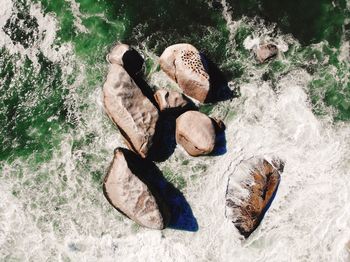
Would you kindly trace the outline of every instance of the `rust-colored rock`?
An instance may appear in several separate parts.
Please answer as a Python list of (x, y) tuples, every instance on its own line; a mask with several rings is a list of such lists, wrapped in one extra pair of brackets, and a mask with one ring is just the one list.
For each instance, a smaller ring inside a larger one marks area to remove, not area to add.
[(163, 89), (160, 89), (155, 92), (154, 96), (159, 107), (160, 111), (181, 111), (188, 107), (190, 103), (189, 99), (187, 98), (181, 93), (175, 91), (171, 91)]
[(122, 66), (115, 64), (111, 64), (109, 70), (106, 81), (103, 87), (104, 105), (107, 114), (118, 127), (126, 140), (129, 148), (138, 153), (143, 157), (146, 157), (152, 144), (156, 126), (158, 119), (158, 110), (143, 94), (140, 89)]
[(178, 44), (167, 47), (161, 56), (159, 62), (162, 69), (168, 76), (178, 83), (179, 87), (183, 90), (185, 94), (203, 103), (207, 100), (210, 88), (209, 76), (203, 64), (201, 56), (197, 49), (193, 46), (189, 44)]
[(276, 191), (280, 180), (280, 173), (283, 169), (279, 169), (284, 165), (280, 162), (276, 161), (270, 164), (267, 160), (254, 158), (240, 163), (233, 174), (229, 178), (226, 195), (226, 210), (225, 208), (226, 217), (231, 220), (242, 235), (248, 237), (257, 227), (260, 223), (268, 207), (271, 202)]
[(144, 178), (144, 172), (147, 172), (147, 160), (142, 159), (127, 149), (117, 148), (114, 152), (114, 157), (103, 183), (103, 190), (106, 197), (112, 206), (137, 223), (142, 226), (154, 229), (161, 229), (165, 228), (170, 218), (170, 213), (168, 208), (158, 196), (159, 192), (157, 192), (149, 186)]
[(192, 156), (206, 155), (212, 152), (215, 146), (215, 141), (216, 137), (215, 128), (212, 119), (200, 112), (196, 111), (188, 111), (178, 117), (176, 121), (176, 141)]
[(257, 48), (255, 51), (256, 56), (257, 60), (261, 63), (263, 63), (274, 57), (278, 54), (278, 49), (276, 45), (272, 44), (265, 44), (257, 47)]

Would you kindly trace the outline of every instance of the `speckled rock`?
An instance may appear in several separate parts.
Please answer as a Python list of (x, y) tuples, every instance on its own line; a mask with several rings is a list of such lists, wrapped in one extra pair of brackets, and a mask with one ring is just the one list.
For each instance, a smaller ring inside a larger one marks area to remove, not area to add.
[(242, 235), (248, 237), (257, 227), (260, 223), (268, 207), (271, 202), (276, 191), (280, 180), (280, 174), (283, 170), (283, 162), (277, 161), (270, 163), (264, 159), (258, 158), (252, 158), (239, 164), (236, 169), (229, 178), (226, 194), (226, 210), (225, 208), (226, 217), (231, 220)]
[(187, 111), (178, 117), (176, 121), (176, 140), (178, 144), (179, 144), (192, 156), (206, 155), (212, 152), (215, 146), (215, 137), (216, 139), (215, 127), (212, 119), (200, 112), (196, 111)]
[(126, 141), (129, 148), (138, 153), (143, 157), (146, 157), (152, 144), (156, 126), (159, 117), (157, 108), (147, 99), (123, 67), (117, 64), (111, 64), (109, 70), (106, 81), (103, 87), (103, 95), (105, 111), (112, 120), (118, 127)]
[(103, 188), (104, 194), (111, 205), (138, 224), (142, 226), (154, 229), (164, 229), (168, 223), (170, 214), (168, 207), (166, 206), (158, 196), (158, 193), (151, 189), (151, 185), (149, 185), (144, 181), (142, 172), (146, 172), (147, 168), (142, 165), (147, 161), (140, 158), (132, 152), (126, 149), (118, 148), (114, 152), (114, 157), (107, 174), (104, 179)]
[(178, 44), (167, 47), (161, 56), (159, 62), (162, 69), (171, 79), (178, 83), (179, 87), (183, 90), (185, 94), (203, 103), (208, 99), (210, 88), (209, 76), (207, 72), (203, 63), (201, 55), (195, 47), (189, 44)]

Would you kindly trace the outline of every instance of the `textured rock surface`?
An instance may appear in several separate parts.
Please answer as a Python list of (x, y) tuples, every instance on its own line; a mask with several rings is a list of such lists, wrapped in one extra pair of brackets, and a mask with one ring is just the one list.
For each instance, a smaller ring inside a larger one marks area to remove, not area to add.
[(128, 45), (124, 44), (118, 44), (111, 50), (112, 51), (108, 54), (107, 59), (111, 64), (115, 64), (123, 66), (126, 71), (132, 76), (135, 75), (141, 71), (144, 61), (141, 55), (135, 50)]
[(277, 189), (280, 179), (280, 173), (278, 169), (283, 166), (277, 161), (272, 164), (263, 159), (252, 158), (239, 164), (235, 171), (229, 178), (226, 194), (226, 210), (225, 208), (226, 217), (232, 221), (241, 234), (247, 237), (253, 232), (260, 223), (267, 209), (273, 198), (273, 196)]
[(188, 111), (178, 117), (176, 121), (176, 139), (177, 143), (181, 145), (191, 156), (196, 156), (203, 155), (211, 153), (214, 148), (216, 135), (215, 130), (212, 119), (200, 112), (196, 111)]
[[(169, 212), (164, 204), (157, 196), (157, 192), (151, 192), (151, 189), (142, 178), (143, 174), (139, 173), (142, 167), (144, 172), (147, 172), (147, 167), (143, 167), (143, 162), (148, 161), (141, 159), (132, 152), (126, 149), (118, 148), (114, 150), (114, 157), (104, 181), (103, 186), (104, 193), (110, 204), (134, 221), (140, 225), (143, 226), (154, 229), (161, 229), (165, 228), (169, 220)], [(132, 168), (134, 164), (136, 168)]]
[(159, 106), (160, 111), (181, 111), (188, 107), (190, 103), (190, 101), (181, 93), (175, 91), (171, 91), (163, 89), (159, 90), (157, 90), (154, 95), (156, 101)]
[(263, 45), (260, 45), (255, 51), (257, 60), (261, 63), (263, 63), (272, 58), (276, 56), (278, 52), (278, 49), (276, 45), (272, 44), (267, 44)]
[(160, 65), (163, 71), (178, 84), (185, 94), (201, 102), (206, 102), (210, 88), (209, 76), (205, 69), (200, 55), (197, 49), (193, 46), (189, 44), (177, 44), (167, 47), (163, 53), (160, 58)]
[(143, 95), (141, 91), (123, 67), (117, 64), (111, 64), (107, 78), (103, 88), (104, 102), (105, 109), (108, 115), (117, 126), (128, 143), (128, 147), (138, 153), (143, 157), (146, 157), (151, 146), (158, 118), (158, 109)]

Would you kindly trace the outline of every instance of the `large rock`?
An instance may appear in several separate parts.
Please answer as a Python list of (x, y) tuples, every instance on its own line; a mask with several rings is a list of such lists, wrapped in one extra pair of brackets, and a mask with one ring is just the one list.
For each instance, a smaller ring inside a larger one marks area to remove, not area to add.
[(283, 172), (283, 163), (278, 161), (271, 163), (263, 159), (257, 158), (253, 158), (239, 164), (233, 174), (229, 178), (226, 194), (226, 210), (225, 208), (226, 217), (231, 220), (242, 235), (247, 237), (257, 228), (270, 204), (277, 189), (280, 179), (280, 171)]
[(158, 118), (158, 110), (143, 94), (139, 88), (123, 67), (117, 64), (111, 64), (109, 70), (106, 81), (103, 87), (104, 103), (105, 109), (108, 115), (118, 127), (126, 140), (129, 148), (138, 153), (143, 157), (146, 157), (151, 146), (155, 131)]
[(203, 64), (201, 56), (197, 49), (193, 46), (189, 44), (178, 44), (167, 47), (161, 56), (159, 62), (161, 67), (164, 72), (178, 84), (185, 94), (201, 102), (205, 102), (208, 98), (210, 87), (209, 76)]
[(159, 107), (160, 111), (164, 112), (171, 111), (181, 112), (190, 106), (190, 102), (188, 98), (187, 98), (181, 93), (175, 91), (171, 91), (163, 89), (160, 89), (155, 92), (154, 96), (157, 103)]
[(215, 146), (216, 133), (215, 132), (215, 127), (212, 119), (200, 112), (196, 111), (188, 111), (178, 117), (176, 121), (176, 141), (192, 156), (206, 155), (212, 152)]
[(126, 71), (132, 76), (136, 75), (138, 73), (142, 70), (142, 68), (144, 61), (142, 57), (136, 50), (125, 44), (118, 44), (112, 48), (111, 52), (107, 55), (107, 59), (109, 63), (123, 66)]
[(170, 212), (168, 208), (160, 198), (159, 193), (152, 189), (152, 185), (148, 184), (144, 178), (145, 174), (148, 170), (146, 161), (140, 158), (132, 152), (126, 149), (118, 148), (114, 150), (114, 157), (103, 183), (103, 190), (107, 199), (115, 208), (140, 225), (143, 226), (154, 229), (162, 229), (166, 227), (169, 221)]
[(255, 52), (257, 60), (261, 63), (263, 63), (274, 57), (278, 54), (278, 49), (276, 45), (272, 44), (263, 44), (265, 45), (260, 45), (256, 48)]

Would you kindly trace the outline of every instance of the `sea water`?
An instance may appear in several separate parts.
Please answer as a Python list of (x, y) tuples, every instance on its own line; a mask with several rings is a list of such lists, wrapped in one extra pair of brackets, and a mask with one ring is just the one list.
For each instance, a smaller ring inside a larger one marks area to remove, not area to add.
[[(217, 1), (181, 1), (41, 0), (1, 0), (0, 23), (0, 261), (285, 261), (350, 261), (350, 108), (349, 1), (276, 1), (272, 0), (246, 1), (227, 0)], [(157, 231), (141, 228), (112, 208), (103, 196), (101, 184), (115, 147), (123, 145), (121, 135), (104, 113), (101, 92), (107, 69), (106, 54), (117, 41), (132, 44), (145, 57), (145, 79), (153, 89), (165, 87), (172, 89), (178, 88), (159, 68), (157, 59), (167, 46), (181, 42), (190, 42), (212, 59), (227, 77), (229, 88), (235, 92), (235, 98), (199, 107), (201, 111), (211, 116), (223, 119), (226, 125), (226, 148), (219, 156), (191, 157), (180, 147), (165, 161), (157, 164), (166, 179), (184, 194), (198, 225), (198, 231), (168, 229)], [(228, 178), (240, 162), (253, 156), (278, 157), (286, 163), (280, 185), (275, 198), (262, 223), (248, 239), (242, 238), (231, 222), (225, 219), (225, 195)], [(271, 41), (279, 47), (280, 53), (276, 59), (260, 66), (254, 59), (252, 51), (260, 41)]]

